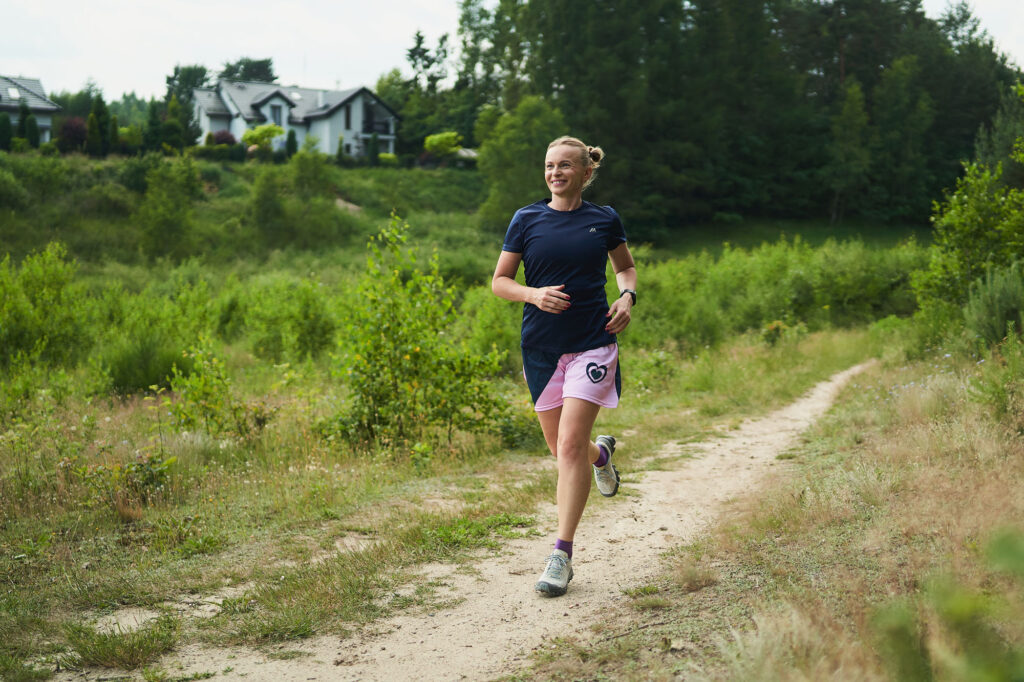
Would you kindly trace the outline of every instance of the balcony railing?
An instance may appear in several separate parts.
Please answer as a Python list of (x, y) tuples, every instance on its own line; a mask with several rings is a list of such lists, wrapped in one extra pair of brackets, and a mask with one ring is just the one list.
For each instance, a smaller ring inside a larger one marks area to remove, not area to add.
[(388, 121), (382, 121), (378, 122), (364, 122), (363, 129), (363, 134), (371, 134), (375, 133), (380, 134), (390, 134), (390, 127)]

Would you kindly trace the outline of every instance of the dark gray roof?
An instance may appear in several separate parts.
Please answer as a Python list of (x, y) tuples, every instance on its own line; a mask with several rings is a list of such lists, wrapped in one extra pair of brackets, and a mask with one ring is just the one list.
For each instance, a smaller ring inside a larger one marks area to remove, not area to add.
[(215, 90), (195, 90), (195, 95), (200, 104), (209, 115), (228, 115), (228, 109), (222, 100), (231, 99), (247, 121), (256, 121), (262, 118), (254, 107), (265, 102), (276, 94), (280, 94), (290, 104), (289, 119), (297, 123), (330, 115), (336, 109), (362, 91), (379, 100), (370, 90), (361, 87), (344, 90), (322, 90), (268, 83), (220, 80)]
[(222, 116), (223, 117), (230, 117), (231, 113), (224, 104), (216, 90), (212, 89), (194, 89), (193, 94), (194, 98), (208, 115), (212, 117)]
[[(39, 79), (19, 77), (0, 76), (0, 109), (18, 110), (22, 99), (26, 102), (30, 110), (36, 112), (49, 113), (59, 111), (60, 107), (45, 96), (45, 92)], [(18, 97), (12, 97), (13, 89), (18, 92)]]

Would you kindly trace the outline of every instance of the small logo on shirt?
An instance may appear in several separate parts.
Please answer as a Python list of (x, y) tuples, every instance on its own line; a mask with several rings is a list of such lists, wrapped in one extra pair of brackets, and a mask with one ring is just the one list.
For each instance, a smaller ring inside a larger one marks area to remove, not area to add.
[(596, 233), (597, 229), (596, 227), (590, 227), (589, 232), (592, 233)]
[(606, 365), (598, 365), (592, 362), (587, 365), (586, 370), (587, 376), (591, 382), (596, 384), (601, 382), (608, 373), (608, 369)]

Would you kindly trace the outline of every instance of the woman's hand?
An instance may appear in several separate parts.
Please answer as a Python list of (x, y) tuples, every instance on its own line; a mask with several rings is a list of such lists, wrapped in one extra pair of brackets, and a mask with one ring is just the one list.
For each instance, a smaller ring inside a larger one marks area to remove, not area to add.
[(632, 298), (625, 294), (612, 303), (606, 316), (610, 318), (604, 330), (612, 334), (617, 334), (623, 331), (627, 327), (630, 322), (631, 318)]
[(569, 295), (563, 292), (565, 285), (562, 285), (533, 288), (529, 302), (545, 312), (557, 314), (562, 312), (570, 307)]

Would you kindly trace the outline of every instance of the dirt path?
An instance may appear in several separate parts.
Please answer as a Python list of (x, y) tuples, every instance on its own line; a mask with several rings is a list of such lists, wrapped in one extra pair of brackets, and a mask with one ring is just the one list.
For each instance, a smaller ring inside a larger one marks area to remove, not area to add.
[[(838, 373), (786, 407), (710, 441), (686, 446), (686, 454), (694, 454), (675, 470), (645, 472), (638, 482), (624, 484), (630, 493), (607, 500), (593, 493), (577, 535), (574, 557), (575, 578), (566, 596), (549, 600), (533, 593), (533, 585), (549, 552), (556, 521), (554, 505), (538, 509), (540, 537), (511, 541), (501, 554), (478, 562), (473, 573), (448, 565), (427, 565), (420, 570), (423, 577), (443, 582), (441, 598), (463, 599), (456, 606), (426, 613), (398, 615), (375, 624), (372, 628), (353, 638), (323, 637), (292, 647), (310, 654), (290, 660), (271, 660), (261, 653), (243, 649), (213, 651), (187, 647), (159, 665), (177, 675), (217, 671), (217, 679), (244, 676), (250, 679), (299, 680), (438, 680), (487, 679), (514, 672), (526, 663), (530, 653), (555, 636), (591, 635), (590, 626), (608, 617), (609, 611), (627, 600), (621, 590), (650, 582), (661, 571), (659, 552), (696, 538), (723, 510), (728, 501), (752, 491), (776, 463), (776, 456), (796, 444), (799, 435), (829, 408), (838, 392), (850, 378), (867, 367), (866, 363)], [(674, 443), (665, 446), (657, 456), (681, 455), (684, 447)], [(624, 434), (618, 441), (627, 448), (632, 435)]]

